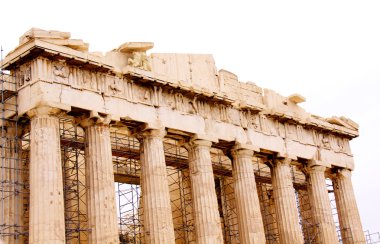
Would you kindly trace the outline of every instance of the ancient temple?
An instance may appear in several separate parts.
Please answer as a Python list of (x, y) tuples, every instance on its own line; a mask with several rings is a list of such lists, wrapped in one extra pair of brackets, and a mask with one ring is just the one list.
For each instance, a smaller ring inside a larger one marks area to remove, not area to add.
[(234, 73), (216, 69), (212, 55), (153, 53), (146, 52), (154, 47), (152, 42), (128, 42), (105, 54), (88, 52), (89, 45), (81, 40), (70, 39), (70, 33), (37, 29), (31, 29), (22, 36), (18, 46), (4, 58), (1, 69), (1, 134), (0, 197), (0, 243), (160, 243), (164, 244), (185, 243), (213, 244), (220, 243), (273, 243), (290, 244), (313, 243), (366, 243), (351, 181), (354, 162), (349, 142), (358, 135), (358, 124), (345, 117), (324, 118), (307, 112), (298, 105), (306, 99), (298, 94), (285, 97), (272, 90), (262, 88), (251, 82), (241, 82)]

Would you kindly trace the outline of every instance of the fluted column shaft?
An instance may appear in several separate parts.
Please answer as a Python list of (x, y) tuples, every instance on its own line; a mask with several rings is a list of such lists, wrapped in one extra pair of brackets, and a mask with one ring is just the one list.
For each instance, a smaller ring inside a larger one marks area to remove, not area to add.
[(201, 244), (210, 244), (223, 243), (223, 238), (218, 208), (217, 197), (215, 189), (215, 185), (210, 152), (211, 142), (203, 140), (195, 140), (190, 142), (188, 147), (189, 153), (189, 163), (192, 194), (194, 218), (196, 234), (196, 243)]
[(276, 160), (275, 163), (271, 169), (273, 190), (276, 214), (277, 219), (280, 242), (282, 244), (302, 244), (303, 242), (302, 233), (299, 222), (295, 191), (293, 187), (291, 171), (290, 160), (286, 159), (281, 160)]
[(63, 188), (60, 143), (59, 130), (59, 119), (52, 113), (59, 112), (53, 109), (45, 107), (41, 107), (28, 113), (31, 118), (30, 147), (30, 203), (29, 236), (29, 243), (37, 244), (44, 243), (48, 244), (65, 243), (65, 231), (64, 208)]
[(338, 214), (342, 239), (344, 244), (353, 244), (366, 243), (365, 237), (362, 226), (358, 209), (355, 197), (351, 179), (351, 171), (347, 169), (342, 169), (337, 173), (335, 178), (333, 182), (335, 198)]
[(88, 226), (90, 230), (89, 235), (89, 243), (119, 243), (115, 194), (114, 177), (112, 155), (109, 127), (108, 123), (92, 123), (90, 121), (81, 124), (85, 129), (85, 136), (86, 140), (85, 145), (86, 181), (87, 191), (87, 204)]
[(325, 173), (325, 167), (321, 166), (313, 166), (308, 170), (309, 183), (308, 190), (311, 207), (314, 223), (316, 225), (317, 243), (330, 244), (339, 243), (336, 230), (331, 208), (330, 201), (326, 184)]
[(243, 244), (266, 243), (264, 228), (256, 186), (253, 164), (252, 165), (253, 155), (253, 151), (249, 150), (236, 149), (232, 151), (233, 161), (233, 171), (232, 171), (234, 182), (234, 191), (237, 210), (240, 242)]
[(142, 133), (141, 152), (141, 180), (143, 204), (144, 234), (145, 242), (148, 244), (168, 244), (175, 243), (174, 229), (173, 225), (172, 214), (169, 190), (166, 167), (164, 151), (163, 145), (164, 131), (158, 130), (152, 130)]

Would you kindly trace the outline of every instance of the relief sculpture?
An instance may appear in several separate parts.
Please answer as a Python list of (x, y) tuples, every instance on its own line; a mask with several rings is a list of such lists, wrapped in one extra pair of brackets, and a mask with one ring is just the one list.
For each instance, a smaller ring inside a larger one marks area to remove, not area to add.
[(323, 133), (324, 134), (320, 133), (322, 134), (319, 134), (320, 141), (320, 145), (324, 148), (326, 149), (330, 149), (331, 147), (329, 135)]
[(249, 111), (245, 110), (240, 110), (242, 111), (239, 111), (240, 122), (240, 126), (244, 128), (248, 128), (248, 115)]
[(224, 122), (228, 122), (229, 120), (227, 110), (228, 109), (226, 105), (222, 104), (219, 105), (220, 120)]
[(193, 114), (198, 114), (199, 111), (197, 101), (197, 96), (196, 97), (195, 95), (193, 99), (189, 101), (189, 103), (191, 106), (191, 108), (190, 113)]
[(259, 115), (256, 113), (254, 113), (250, 111), (248, 111), (247, 116), (248, 127), (255, 130), (255, 131), (259, 131), (262, 130), (260, 126)]
[(264, 134), (273, 135), (278, 135), (277, 129), (276, 128), (275, 121), (270, 118), (269, 118), (265, 115), (261, 114), (259, 117), (260, 120), (261, 130)]
[(331, 146), (333, 150), (337, 152), (348, 153), (350, 154), (349, 145), (348, 140), (345, 138), (338, 137), (336, 136), (332, 136), (331, 139)]
[(283, 122), (278, 122), (277, 125), (278, 132), (280, 137), (282, 137), (284, 140), (286, 137), (286, 133), (285, 126)]
[(62, 83), (68, 83), (69, 71), (69, 69), (64, 62), (58, 61), (60, 62), (54, 62), (53, 65), (53, 78), (55, 82)]
[(31, 81), (32, 77), (31, 72), (31, 66), (27, 66), (25, 69), (24, 74), (24, 83), (26, 83), (30, 81)]
[(175, 102), (175, 106), (176, 110), (184, 112), (184, 98), (182, 94), (180, 93), (175, 93), (174, 96)]
[(31, 81), (32, 77), (31, 65), (25, 65), (21, 67), (20, 68), (18, 72), (16, 72), (16, 77), (19, 88), (20, 87), (27, 83)]
[(211, 118), (211, 109), (210, 104), (206, 101), (197, 100), (197, 108), (198, 112), (197, 113), (204, 118), (209, 119), (207, 118)]
[(122, 87), (120, 83), (121, 83), (121, 82), (120, 78), (116, 77), (115, 78), (111, 80), (110, 84), (108, 86), (109, 90), (111, 91), (112, 95), (118, 95), (122, 94)]
[(123, 85), (124, 83), (124, 94), (125, 98), (129, 101), (134, 101), (134, 84), (132, 80), (124, 80)]
[(162, 103), (162, 87), (153, 86), (151, 89), (151, 102), (153, 106), (157, 107), (161, 105)]
[(295, 124), (289, 123), (285, 123), (285, 127), (286, 137), (295, 141), (298, 141), (297, 132), (297, 126)]
[(133, 57), (128, 59), (128, 65), (145, 70), (149, 71), (151, 70), (151, 66), (148, 59), (146, 54), (143, 52), (133, 52)]

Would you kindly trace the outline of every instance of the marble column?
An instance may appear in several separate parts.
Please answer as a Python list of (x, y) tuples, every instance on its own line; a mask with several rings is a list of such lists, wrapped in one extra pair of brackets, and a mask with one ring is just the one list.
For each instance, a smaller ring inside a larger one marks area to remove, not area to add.
[(308, 170), (308, 177), (309, 183), (308, 187), (309, 197), (313, 219), (316, 227), (317, 243), (323, 243), (330, 244), (339, 243), (331, 208), (328, 192), (326, 185), (325, 172), (326, 168), (323, 166), (311, 166)]
[(188, 144), (190, 176), (192, 192), (194, 218), (196, 235), (196, 243), (201, 244), (211, 244), (223, 243), (223, 238), (219, 213), (213, 172), (210, 151), (212, 143), (204, 140), (193, 140)]
[(290, 160), (288, 159), (281, 159), (279, 160), (275, 160), (274, 164), (271, 169), (273, 191), (275, 206), (278, 228), (279, 236), (281, 244), (302, 244), (303, 242), (302, 231), (299, 222), (298, 212), (295, 193), (293, 186), (291, 171)]
[(87, 195), (87, 207), (88, 227), (90, 230), (88, 237), (89, 243), (119, 243), (115, 194), (114, 177), (111, 144), (109, 126), (108, 121), (100, 119), (85, 119), (80, 123), (85, 130), (85, 163)]
[(163, 141), (165, 134), (165, 130), (149, 130), (141, 133), (142, 140), (140, 145), (141, 151), (141, 180), (143, 204), (143, 211), (144, 233), (145, 243), (150, 244), (171, 244), (175, 243), (175, 239), (169, 190), (164, 152)]
[(3, 157), (1, 168), (1, 174), (3, 181), (3, 194), (0, 203), (0, 209), (3, 210), (0, 215), (2, 234), (0, 237), (0, 243), (14, 244), (19, 243), (24, 243), (24, 237), (21, 233), (25, 232), (24, 228), (26, 228), (24, 218), (24, 198), (26, 190), (25, 185), (25, 169), (22, 164), (20, 156), (21, 144), (21, 128), (16, 128), (15, 123), (6, 123), (6, 133), (4, 138), (3, 136), (2, 148), (1, 152)]
[(64, 206), (62, 172), (60, 142), (59, 129), (59, 119), (55, 115), (60, 110), (47, 107), (40, 107), (27, 112), (31, 120), (30, 143), (30, 164), (29, 168), (30, 178), (30, 199), (29, 222), (29, 243), (40, 244), (52, 244), (65, 243), (65, 229)]
[(351, 171), (347, 169), (342, 169), (337, 172), (333, 183), (335, 198), (338, 214), (341, 233), (342, 239), (344, 244), (353, 244), (366, 243), (365, 237), (362, 226), (358, 209), (351, 180)]
[(253, 151), (244, 149), (235, 149), (231, 151), (233, 158), (233, 171), (232, 171), (234, 182), (234, 193), (237, 210), (239, 233), (240, 242), (243, 244), (265, 243), (266, 242), (263, 222), (260, 210), (260, 205), (257, 192), (253, 164)]

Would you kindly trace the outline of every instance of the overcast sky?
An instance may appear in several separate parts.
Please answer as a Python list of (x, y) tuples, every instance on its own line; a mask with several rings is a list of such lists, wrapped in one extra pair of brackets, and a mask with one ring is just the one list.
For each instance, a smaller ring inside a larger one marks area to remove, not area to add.
[(273, 89), (285, 96), (298, 92), (307, 98), (307, 102), (301, 105), (309, 112), (327, 117), (333, 115), (345, 115), (360, 124), (360, 137), (353, 140), (351, 144), (355, 156), (356, 168), (353, 174), (353, 182), (364, 228), (374, 232), (380, 231), (380, 162), (377, 154), (380, 150), (380, 122), (380, 1), (247, 1), (111, 1), (71, 1), (44, 1), (40, 0), (26, 1), (1, 1), (1, 17), (0, 42), (6, 54), (18, 44), (18, 37), (32, 27), (72, 32), (72, 38), (78, 38), (90, 43), (90, 50), (106, 52), (128, 41), (153, 41), (156, 47), (151, 52), (194, 53), (209, 53), (214, 55), (218, 69), (226, 69), (238, 75), (241, 81), (251, 81), (262, 87)]

